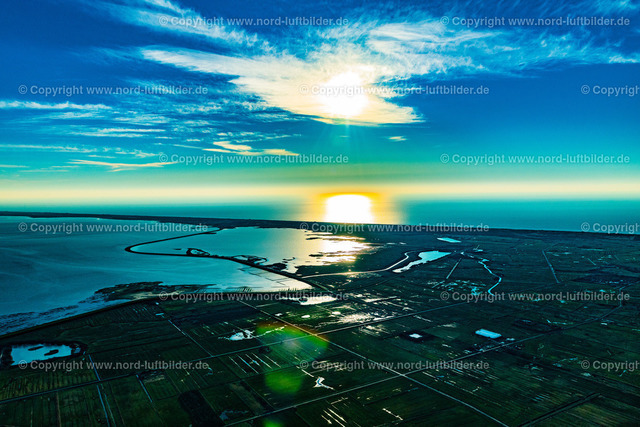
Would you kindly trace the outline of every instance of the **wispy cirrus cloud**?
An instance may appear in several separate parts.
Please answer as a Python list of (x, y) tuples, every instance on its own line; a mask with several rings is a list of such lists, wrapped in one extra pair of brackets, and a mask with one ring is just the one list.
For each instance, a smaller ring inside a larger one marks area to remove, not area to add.
[(19, 109), (26, 110), (24, 109), (39, 110), (109, 110), (111, 107), (101, 104), (77, 104), (68, 102), (60, 103), (45, 103), (30, 101), (4, 100), (0, 100), (0, 109)]
[[(272, 142), (280, 139), (294, 137), (298, 135), (278, 134), (274, 134), (259, 132), (218, 132), (213, 138), (214, 140), (210, 142), (200, 140), (192, 141), (202, 143), (203, 145), (172, 144), (173, 147), (185, 148), (236, 155), (252, 156), (257, 155), (296, 156), (300, 154), (283, 148), (273, 147), (264, 147), (265, 142)], [(260, 144), (260, 148), (255, 146)]]
[(93, 147), (84, 146), (60, 145), (51, 145), (29, 144), (0, 144), (0, 151), (13, 150), (21, 151), (25, 150), (58, 152), (65, 153), (92, 153), (98, 151), (98, 149)]
[(213, 42), (244, 46), (254, 46), (258, 43), (263, 50), (269, 46), (255, 34), (250, 34), (238, 27), (226, 26), (223, 22), (211, 25), (211, 20), (191, 9), (185, 8), (167, 0), (144, 0), (123, 4), (104, 1), (93, 2), (88, 5), (108, 14), (114, 18), (130, 24), (185, 37), (195, 37)]
[[(269, 105), (293, 113), (328, 121), (340, 121), (345, 118), (343, 114), (333, 114), (329, 107), (334, 102), (340, 103), (340, 99), (334, 101), (332, 93), (327, 95), (327, 84), (333, 76), (332, 72), (327, 72), (323, 65), (306, 62), (289, 55), (246, 58), (228, 56), (193, 50), (165, 47), (161, 49), (141, 49), (141, 57), (147, 60), (169, 65), (200, 73), (224, 75), (230, 78), (229, 82), (248, 95), (257, 95)], [(364, 80), (355, 87), (345, 87), (343, 90), (368, 91), (364, 115), (353, 117), (353, 122), (360, 122), (364, 124), (387, 123), (406, 123), (417, 121), (418, 117), (411, 108), (394, 105), (368, 87), (376, 83), (367, 66), (356, 64), (342, 68), (343, 72), (363, 71)], [(341, 95), (345, 100), (349, 102), (350, 95)], [(332, 59), (325, 58), (328, 64)]]
[(447, 24), (429, 17), (421, 21), (384, 24), (371, 29), (365, 45), (374, 53), (383, 55), (389, 63), (395, 64), (392, 68), (392, 74), (407, 77), (423, 76), (433, 80), (444, 80), (463, 76), (484, 75), (526, 75), (532, 71), (559, 65), (569, 66), (579, 64), (603, 64), (622, 61), (637, 62), (640, 58), (637, 53), (621, 53), (616, 44), (606, 41), (596, 42), (596, 37), (581, 29), (561, 33), (543, 28), (532, 33), (531, 28), (521, 27), (469, 28)]
[[(182, 70), (193, 80), (214, 76), (217, 102), (211, 102), (212, 95), (198, 97), (198, 103), (176, 98), (164, 103), (163, 112), (156, 119), (157, 124), (175, 120), (173, 129), (178, 133), (202, 132), (213, 125), (209, 117), (193, 120), (194, 125), (184, 116), (226, 114), (225, 121), (238, 107), (246, 111), (275, 110), (272, 114), (253, 114), (252, 121), (298, 120), (302, 117), (330, 123), (350, 123), (367, 125), (406, 124), (424, 121), (419, 107), (407, 101), (405, 88), (436, 81), (444, 82), (466, 77), (479, 78), (498, 76), (530, 76), (541, 70), (585, 64), (634, 63), (640, 61), (636, 46), (628, 46), (629, 31), (621, 33), (625, 28), (581, 26), (464, 25), (442, 20), (442, 16), (470, 18), (492, 16), (551, 17), (575, 15), (579, 11), (590, 14), (638, 14), (638, 5), (631, 1), (576, 1), (560, 4), (544, 1), (533, 4), (494, 2), (449, 1), (436, 4), (373, 5), (344, 11), (349, 17), (349, 25), (289, 28), (285, 31), (265, 31), (258, 26), (232, 25), (221, 16), (214, 23), (202, 13), (175, 0), (105, 0), (85, 5), (93, 11), (106, 12), (113, 20), (179, 37), (165, 37), (162, 45), (121, 48), (95, 48), (107, 61), (126, 61), (167, 65)], [(13, 102), (4, 106), (0, 101), (0, 108), (86, 109), (93, 108), (76, 104), (27, 104)], [(80, 133), (84, 136), (144, 137), (142, 132), (105, 133), (98, 130)], [(109, 118), (137, 125), (145, 122), (137, 114), (121, 114)], [(134, 108), (150, 108), (150, 101), (139, 99)], [(70, 118), (81, 118), (78, 111), (61, 113)], [(151, 119), (151, 111), (138, 111)], [(145, 85), (167, 82), (144, 81)]]
[(176, 162), (161, 162), (139, 163), (108, 162), (106, 161), (98, 161), (82, 159), (75, 159), (69, 162), (71, 163), (69, 164), (80, 165), (103, 166), (111, 169), (110, 172), (115, 172), (129, 170), (134, 170), (144, 168), (160, 168), (169, 165), (176, 164)]
[(243, 155), (247, 156), (262, 155), (293, 156), (297, 156), (300, 154), (281, 148), (271, 148), (257, 149), (251, 146), (244, 144), (236, 144), (226, 141), (217, 141), (212, 144), (223, 148), (203, 148), (204, 151), (218, 152), (230, 154)]
[(166, 131), (164, 129), (142, 128), (98, 128), (98, 129), (79, 131), (72, 131), (68, 134), (76, 135), (96, 137), (128, 138), (136, 138), (145, 137), (151, 134), (161, 133)]
[(78, 154), (90, 154), (94, 156), (103, 156), (107, 157), (110, 154), (140, 158), (159, 156), (155, 153), (150, 153), (137, 149), (127, 149), (119, 147), (95, 147), (83, 145), (55, 145), (33, 144), (0, 144), (0, 151), (37, 151), (63, 153)]
[(59, 173), (68, 172), (73, 169), (79, 167), (76, 165), (55, 165), (43, 168), (28, 169), (20, 172), (29, 173)]
[(406, 137), (402, 136), (392, 136), (388, 137), (389, 140), (397, 142), (401, 142), (406, 141)]
[(250, 150), (253, 148), (252, 147), (248, 145), (234, 144), (227, 141), (217, 141), (219, 142), (214, 142), (213, 144), (221, 147), (227, 150), (241, 151), (244, 150)]
[[(526, 76), (545, 68), (583, 64), (629, 63), (640, 61), (638, 53), (622, 49), (620, 38), (613, 42), (595, 30), (579, 26), (560, 28), (528, 27), (514, 25), (492, 26), (466, 26), (447, 23), (439, 16), (418, 7), (401, 17), (385, 15), (366, 7), (361, 16), (351, 19), (351, 25), (309, 29), (301, 41), (282, 39), (280, 51), (276, 46), (259, 52), (233, 51), (222, 54), (167, 45), (144, 47), (139, 50), (139, 57), (145, 60), (176, 67), (192, 73), (225, 76), (228, 82), (248, 96), (257, 96), (268, 105), (295, 114), (331, 123), (389, 124), (421, 121), (421, 115), (414, 107), (402, 104), (403, 90), (410, 82), (448, 81), (464, 77), (492, 76)], [(547, 17), (573, 9), (545, 2), (536, 6), (507, 9), (505, 15), (519, 12), (534, 16)], [(452, 2), (449, 10), (452, 14), (468, 9), (463, 2)], [(327, 87), (355, 92), (360, 95), (327, 94)], [(615, 9), (635, 10), (629, 2), (619, 2)], [(605, 6), (586, 2), (584, 6), (594, 11)], [(351, 74), (357, 78), (341, 78)], [(486, 6), (485, 14), (492, 9)]]

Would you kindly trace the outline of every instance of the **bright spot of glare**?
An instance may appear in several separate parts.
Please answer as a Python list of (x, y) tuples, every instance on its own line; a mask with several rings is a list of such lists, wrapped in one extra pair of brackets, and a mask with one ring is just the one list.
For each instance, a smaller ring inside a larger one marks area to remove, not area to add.
[(367, 244), (355, 239), (346, 238), (342, 239), (334, 238), (336, 239), (326, 238), (322, 240), (322, 252), (324, 255), (327, 262), (335, 263), (340, 262), (351, 262), (355, 261), (357, 254), (362, 251), (368, 248)]
[(338, 223), (374, 223), (374, 218), (372, 211), (372, 204), (370, 198), (366, 196), (357, 194), (343, 194), (330, 197), (325, 201), (325, 214), (324, 221)]

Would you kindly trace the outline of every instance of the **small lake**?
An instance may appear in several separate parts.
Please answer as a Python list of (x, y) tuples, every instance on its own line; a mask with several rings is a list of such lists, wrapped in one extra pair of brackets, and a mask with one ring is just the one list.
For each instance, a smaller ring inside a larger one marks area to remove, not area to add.
[(446, 256), (450, 254), (449, 252), (431, 251), (425, 252), (420, 252), (419, 257), (420, 259), (412, 262), (401, 268), (393, 270), (394, 273), (401, 273), (409, 270), (414, 266), (430, 262), (441, 258)]
[(44, 344), (40, 345), (34, 344), (30, 344), (26, 345), (13, 345), (11, 348), (11, 356), (13, 361), (12, 365), (16, 365), (22, 363), (30, 363), (36, 361), (42, 361), (54, 358), (71, 356), (73, 353), (73, 347), (66, 345), (58, 345)]

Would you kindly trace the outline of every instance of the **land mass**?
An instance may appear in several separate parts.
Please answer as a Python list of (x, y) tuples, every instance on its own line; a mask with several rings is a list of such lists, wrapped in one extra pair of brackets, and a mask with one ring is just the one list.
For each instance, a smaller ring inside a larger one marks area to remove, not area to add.
[[(640, 417), (639, 333), (640, 329), (638, 294), (640, 252), (636, 236), (528, 230), (494, 230), (459, 233), (371, 231), (366, 229), (352, 233), (379, 247), (351, 262), (322, 266), (303, 266), (291, 275), (313, 286), (297, 292), (208, 294), (188, 286), (161, 290), (160, 283), (139, 283), (103, 290), (114, 298), (130, 300), (126, 304), (0, 337), (0, 348), (26, 343), (79, 342), (83, 352), (23, 367), (12, 365), (0, 371), (0, 419), (8, 425), (79, 423), (86, 425), (354, 425), (430, 424), (535, 425), (634, 424)], [(83, 217), (204, 224), (222, 228), (247, 227), (300, 228), (301, 222), (193, 218), (0, 212), (0, 215), (42, 217)], [(282, 275), (280, 266), (260, 265), (264, 269)]]

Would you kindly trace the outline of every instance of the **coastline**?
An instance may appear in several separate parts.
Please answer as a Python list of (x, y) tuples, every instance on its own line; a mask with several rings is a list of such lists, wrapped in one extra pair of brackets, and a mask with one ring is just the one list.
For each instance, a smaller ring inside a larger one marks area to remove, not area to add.
[[(90, 317), (97, 314), (114, 310), (131, 305), (161, 302), (167, 301), (167, 295), (176, 295), (180, 292), (171, 292), (138, 298), (114, 300), (112, 304), (102, 305), (92, 310), (58, 318), (42, 323), (32, 325), (4, 333), (0, 333), (0, 340), (11, 338), (69, 321)], [(269, 292), (261, 291), (244, 293), (256, 296), (263, 296), (262, 299), (267, 300), (274, 300), (274, 296), (285, 294), (292, 294), (302, 296), (308, 293), (312, 295), (317, 296), (313, 289), (308, 289), (304, 290), (297, 290), (287, 291), (277, 290)], [(211, 298), (211, 301), (237, 301), (243, 299), (236, 296), (243, 292), (226, 292), (193, 292), (193, 294), (204, 295), (215, 295), (215, 298)], [(194, 301), (207, 301), (207, 298), (200, 297), (196, 299), (194, 296)], [(331, 295), (334, 292), (321, 290), (321, 292)], [(119, 285), (114, 287), (125, 286), (130, 285)], [(18, 315), (28, 313), (15, 313)], [(63, 310), (63, 308), (54, 310)], [(232, 295), (237, 297), (230, 297)]]
[[(102, 289), (96, 290), (92, 296), (73, 305), (55, 308), (41, 312), (33, 312), (13, 313), (1, 316), (8, 319), (20, 319), (22, 316), (25, 327), (17, 326), (0, 335), (2, 338), (66, 320), (86, 316), (136, 302), (158, 299), (158, 294), (132, 300), (125, 299), (118, 301), (110, 299), (114, 294), (104, 294), (104, 289), (113, 289), (137, 284), (135, 282), (118, 284)], [(0, 217), (53, 218), (85, 218), (132, 221), (144, 221), (166, 223), (213, 226), (219, 230), (243, 227), (306, 229), (302, 226), (309, 224), (301, 221), (289, 221), (212, 218), (182, 217), (163, 217), (132, 215), (94, 214), (78, 214), (43, 212), (26, 212), (0, 211)], [(313, 290), (331, 292), (328, 288), (297, 273), (291, 273), (242, 258), (203, 253), (168, 254), (136, 251), (135, 247), (184, 237), (211, 233), (207, 231), (137, 243), (124, 248), (126, 252), (142, 255), (154, 255), (205, 258), (225, 260), (261, 270), (303, 283)], [(550, 235), (557, 236), (597, 236), (601, 238), (618, 238), (635, 240), (639, 236), (630, 234), (610, 235), (602, 233), (548, 230), (529, 230), (491, 229), (485, 232), (474, 230), (463, 233), (448, 233), (454, 235), (463, 235), (519, 236), (526, 237)], [(392, 232), (375, 231), (353, 232), (353, 235), (368, 237)], [(159, 286), (164, 287), (168, 290), (179, 288), (185, 289), (191, 285), (162, 285), (158, 282)], [(283, 291), (250, 291), (256, 295)], [(34, 318), (44, 317), (46, 322), (34, 324)], [(347, 274), (330, 272), (318, 275)], [(226, 294), (235, 292), (228, 290), (216, 294)], [(438, 232), (423, 232), (424, 236)], [(192, 294), (199, 291), (195, 289), (191, 289)], [(56, 312), (60, 312), (60, 317), (56, 317)]]
[[(55, 218), (92, 218), (131, 221), (154, 221), (162, 223), (167, 223), (214, 226), (223, 229), (243, 227), (274, 228), (292, 228), (303, 229), (310, 224), (316, 224), (330, 226), (346, 225), (347, 224), (321, 221), (305, 221), (258, 219), (247, 219), (200, 217), (187, 217), (140, 215), (118, 214), (76, 213), (48, 212), (16, 211), (1, 210), (0, 217)], [(488, 232), (499, 235), (506, 232), (541, 233), (552, 235), (560, 234), (632, 237), (640, 237), (638, 234), (608, 233), (589, 231), (557, 230), (534, 229), (528, 228), (517, 228), (487, 227), (487, 231), (472, 229), (465, 231), (448, 231), (445, 226), (435, 225), (431, 226), (434, 231), (425, 231), (424, 234), (435, 232), (444, 232), (452, 234), (484, 234)], [(352, 225), (370, 225), (396, 227), (412, 227), (412, 224), (394, 224), (384, 223), (368, 224), (346, 223)], [(369, 231), (361, 231), (352, 233), (356, 235), (369, 233)], [(376, 230), (375, 233), (384, 233), (384, 230)], [(341, 229), (335, 228), (336, 232)]]

